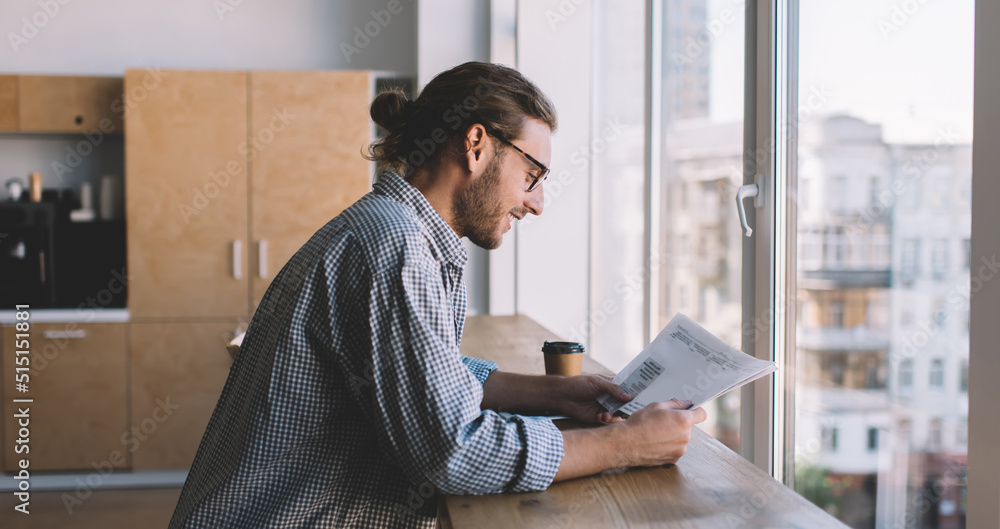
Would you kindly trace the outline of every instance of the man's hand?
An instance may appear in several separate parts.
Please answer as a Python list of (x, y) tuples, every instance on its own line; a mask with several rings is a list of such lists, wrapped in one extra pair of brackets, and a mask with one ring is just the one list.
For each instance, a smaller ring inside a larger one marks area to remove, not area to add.
[(563, 431), (564, 456), (554, 480), (561, 481), (597, 473), (613, 468), (640, 466), (654, 466), (677, 462), (684, 453), (691, 436), (691, 428), (706, 419), (706, 412), (701, 408), (687, 410), (691, 402), (674, 400), (650, 404), (633, 414), (623, 422), (595, 428)]
[(628, 430), (627, 436), (629, 449), (624, 462), (627, 466), (653, 466), (677, 462), (686, 450), (686, 446), (690, 440), (693, 425), (705, 421), (708, 415), (702, 407), (687, 411), (692, 402), (672, 399), (668, 401), (649, 404), (629, 417), (622, 426)]
[(560, 412), (572, 418), (583, 422), (608, 424), (614, 422), (620, 422), (624, 419), (615, 417), (595, 400), (601, 395), (608, 394), (621, 401), (626, 402), (633, 398), (617, 385), (611, 382), (611, 377), (604, 375), (580, 375), (558, 379), (555, 391), (557, 400), (554, 404)]

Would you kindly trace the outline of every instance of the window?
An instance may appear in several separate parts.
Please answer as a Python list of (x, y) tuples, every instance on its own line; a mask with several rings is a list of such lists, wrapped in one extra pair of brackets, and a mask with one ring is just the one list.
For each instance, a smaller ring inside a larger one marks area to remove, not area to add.
[[(846, 506), (835, 514), (854, 527), (909, 526), (924, 516), (918, 503), (930, 467), (948, 457), (962, 470), (967, 447), (958, 442), (968, 391), (944, 391), (948, 380), (962, 382), (946, 365), (964, 366), (969, 328), (958, 323), (968, 311), (967, 298), (950, 295), (953, 287), (969, 283), (970, 237), (973, 2), (963, 0), (940, 5), (916, 1), (904, 27), (890, 23), (888, 8), (861, 1), (746, 3), (709, 0), (654, 2), (599, 0), (591, 3), (593, 40), (578, 48), (593, 56), (595, 75), (579, 89), (594, 92), (596, 137), (604, 120), (622, 114), (631, 128), (590, 163), (588, 202), (574, 204), (593, 213), (587, 226), (592, 308), (611, 298), (617, 311), (590, 331), (594, 354), (610, 368), (621, 367), (677, 310), (696, 316), (712, 332), (762, 358), (770, 355), (795, 371), (756, 384), (756, 396), (764, 383), (776, 390), (746, 406), (736, 391), (710, 404), (708, 431), (733, 449), (741, 446), (740, 431), (755, 433), (744, 453), (779, 478), (791, 483), (796, 464), (821, 466), (835, 477), (824, 492)], [(765, 175), (764, 204), (748, 219), (755, 236), (744, 238), (732, 204), (736, 189), (756, 174)], [(879, 436), (878, 463), (857, 456), (866, 435)], [(822, 436), (827, 451), (797, 454), (795, 440)], [(709, 45), (687, 49), (690, 37), (722, 20)], [(744, 6), (756, 6), (757, 29), (774, 34), (744, 34)], [(647, 40), (644, 27), (628, 21), (642, 19), (646, 10), (659, 15)], [(661, 63), (644, 67), (644, 43), (655, 43)], [(929, 435), (930, 412), (946, 427), (938, 444)], [(940, 360), (940, 391), (928, 392), (934, 360)], [(960, 527), (961, 520), (943, 510), (941, 527)], [(957, 314), (955, 324), (936, 327), (941, 314)], [(644, 116), (633, 111), (645, 100), (657, 112)], [(850, 442), (833, 450), (836, 427)], [(632, 276), (635, 292), (614, 285)], [(783, 440), (767, 451), (768, 432)], [(843, 488), (841, 483), (873, 483), (878, 486)], [(795, 244), (798, 256), (782, 253)], [(798, 25), (789, 32), (782, 21)]]
[(869, 452), (874, 452), (878, 450), (878, 429), (873, 427), (869, 427), (867, 431), (867, 448)]
[(823, 450), (829, 452), (836, 452), (838, 448), (838, 428), (831, 426), (823, 426), (821, 430), (821, 441)]
[(929, 421), (927, 443), (930, 448), (940, 448), (942, 443), (943, 423), (942, 418), (934, 418)]
[(930, 388), (939, 390), (943, 388), (944, 384), (944, 361), (941, 359), (934, 359), (931, 361), (928, 384)]
[(830, 315), (828, 325), (834, 328), (840, 328), (844, 327), (844, 302), (838, 300), (830, 302), (829, 309), (829, 313)]
[(898, 373), (898, 384), (900, 389), (912, 389), (913, 383), (913, 360), (904, 360), (899, 364)]
[[(777, 439), (816, 438), (824, 424), (827, 452), (796, 454), (793, 442), (770, 461), (754, 460), (784, 479), (795, 474), (782, 461), (825, 466), (833, 475), (851, 475), (856, 483), (874, 479), (883, 469), (857, 456), (870, 427), (883, 426), (879, 457), (900, 487), (876, 498), (873, 486), (850, 504), (872, 506), (838, 512), (851, 526), (904, 526), (915, 484), (924, 483), (924, 454), (964, 454), (948, 433), (937, 448), (928, 443), (928, 401), (946, 398), (954, 415), (937, 412), (944, 425), (957, 425), (962, 408), (945, 389), (947, 361), (958, 367), (966, 352), (940, 349), (968, 343), (964, 326), (948, 324), (929, 337), (924, 327), (943, 299), (946, 313), (964, 314), (968, 308), (948, 297), (950, 286), (963, 284), (958, 242), (968, 238), (969, 211), (957, 197), (970, 172), (971, 70), (967, 61), (934, 60), (941, 57), (970, 57), (971, 13), (963, 0), (944, 8), (919, 1), (921, 12), (885, 39), (878, 29), (886, 14), (869, 3), (798, 2), (796, 18), (797, 53), (788, 53), (785, 29), (759, 18), (758, 28), (779, 27), (773, 35), (744, 35), (744, 3), (708, 0), (654, 2), (601, 0), (590, 3), (594, 39), (581, 48), (593, 57), (594, 76), (580, 91), (592, 91), (591, 138), (598, 138), (609, 118), (623, 132), (597, 156), (584, 156), (589, 180), (570, 191), (587, 196), (589, 245), (590, 308), (613, 306), (589, 332), (593, 354), (612, 369), (622, 367), (676, 311), (686, 312), (723, 339), (760, 357), (794, 355), (795, 372), (757, 384), (774, 384), (772, 395), (795, 395), (789, 409), (744, 406), (737, 391), (710, 403), (708, 431), (732, 448), (740, 448), (740, 431), (755, 432), (753, 458), (760, 457), (760, 424), (790, 425)], [(748, 240), (742, 233), (733, 204), (734, 191), (756, 173), (767, 177), (763, 206), (748, 219), (756, 234)], [(924, 385), (930, 383), (932, 352), (941, 362), (941, 391), (928, 397)], [(688, 47), (690, 37), (722, 23), (707, 46)], [(897, 516), (877, 518), (872, 510), (888, 501)], [(643, 21), (647, 11), (656, 15), (648, 41)], [(776, 42), (775, 53), (755, 48), (760, 42)], [(744, 57), (756, 57), (756, 67), (744, 69)], [(801, 318), (796, 322), (793, 303), (802, 301)], [(836, 447), (836, 430), (851, 442)], [(936, 134), (948, 125), (954, 133), (943, 139)], [(760, 9), (755, 17), (771, 8), (767, 3), (751, 3)], [(798, 242), (798, 256), (781, 253)], [(798, 60), (788, 69), (783, 61), (788, 55)], [(767, 77), (771, 71), (788, 77), (776, 81)], [(779, 93), (784, 87), (797, 87), (798, 94)], [(744, 89), (753, 107), (744, 109)], [(904, 433), (895, 426), (914, 421)], [(759, 413), (783, 413), (764, 420)], [(798, 188), (799, 198), (782, 195)], [(830, 494), (847, 494), (831, 485)]]
[[(902, 241), (902, 246), (900, 266), (900, 273), (905, 277), (911, 279), (919, 273), (919, 260), (920, 240), (913, 238), (907, 238)], [(905, 282), (907, 279), (903, 279)]]
[(935, 239), (932, 243), (932, 275), (935, 280), (941, 281), (945, 279), (947, 275), (948, 259), (948, 241), (945, 239)]
[[(675, 250), (680, 260), (664, 259), (650, 282), (658, 292), (674, 291), (676, 296), (658, 295), (650, 305), (653, 334), (665, 325), (676, 312), (684, 312), (729, 343), (739, 346), (743, 338), (742, 276), (732, 271), (741, 269), (743, 239), (733, 199), (743, 179), (743, 79), (745, 11), (742, 4), (697, 0), (675, 0), (655, 3), (662, 7), (660, 26), (663, 30), (661, 87), (655, 92), (661, 112), (656, 118), (660, 166), (652, 186), (660, 190), (650, 212), (658, 218), (658, 232), (650, 235), (663, 253)], [(731, 448), (739, 449), (740, 421), (740, 392), (732, 392), (708, 404), (706, 430)], [(612, 21), (633, 3), (608, 0), (600, 2), (602, 15)], [(620, 48), (599, 46), (593, 49), (609, 64), (624, 60)], [(702, 34), (714, 35), (708, 46), (691, 48), (689, 38)], [(612, 183), (619, 170), (616, 162), (609, 159), (607, 194), (615, 193)], [(630, 38), (643, 43), (643, 28), (637, 28)], [(618, 335), (608, 332), (609, 344), (619, 339)], [(607, 253), (606, 261), (618, 259), (617, 253)], [(647, 2), (634, 2), (640, 13)], [(618, 81), (600, 80), (599, 85), (612, 84)], [(600, 20), (600, 28), (610, 24)], [(641, 92), (634, 100), (642, 102)]]

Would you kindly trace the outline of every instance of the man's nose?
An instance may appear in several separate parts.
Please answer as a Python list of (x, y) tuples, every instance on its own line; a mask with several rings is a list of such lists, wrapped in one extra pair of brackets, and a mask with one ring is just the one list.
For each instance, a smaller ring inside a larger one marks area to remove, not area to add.
[(527, 193), (524, 201), (524, 205), (526, 209), (537, 216), (542, 214), (544, 203), (544, 186), (540, 184), (530, 192)]

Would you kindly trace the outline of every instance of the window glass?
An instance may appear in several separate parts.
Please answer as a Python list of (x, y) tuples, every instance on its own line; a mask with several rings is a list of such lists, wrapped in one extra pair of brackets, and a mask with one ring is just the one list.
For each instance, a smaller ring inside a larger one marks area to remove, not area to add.
[(645, 285), (652, 271), (644, 258), (645, 224), (644, 184), (645, 64), (645, 9), (643, 0), (601, 1), (592, 4), (595, 42), (593, 61), (593, 116), (589, 143), (577, 146), (570, 158), (573, 164), (592, 173), (592, 231), (590, 312), (588, 320), (574, 332), (574, 340), (589, 338), (589, 350), (593, 357), (612, 370), (618, 371), (644, 348), (643, 331)]
[[(660, 220), (659, 260), (662, 264), (656, 274), (659, 304), (653, 308), (660, 330), (676, 312), (683, 312), (738, 349), (741, 345), (742, 244), (743, 238), (734, 202), (736, 188), (742, 184), (743, 122), (744, 3), (730, 0), (664, 0), (661, 22), (663, 37), (661, 106), (662, 110), (660, 196), (656, 201)], [(739, 450), (740, 412), (740, 391), (733, 391), (707, 404), (708, 419), (702, 428), (733, 449)]]
[(968, 241), (971, 231), (968, 181), (971, 170), (973, 50), (973, 0), (942, 3), (883, 0), (844, 0), (836, 2), (799, 2), (797, 176), (814, 192), (813, 200), (797, 201), (796, 227), (799, 250), (796, 303), (817, 308), (814, 315), (797, 319), (795, 351), (794, 488), (851, 527), (964, 528), (968, 409)]

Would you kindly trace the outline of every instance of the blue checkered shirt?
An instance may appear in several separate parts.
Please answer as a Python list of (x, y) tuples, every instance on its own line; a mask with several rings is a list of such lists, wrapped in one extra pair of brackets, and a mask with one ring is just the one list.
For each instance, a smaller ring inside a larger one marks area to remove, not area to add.
[(481, 411), (482, 384), (496, 367), (495, 363), (461, 356), (459, 348), (467, 306), (463, 270), (468, 257), (457, 235), (419, 192), (399, 176), (386, 171), (372, 191), (316, 232), (275, 277), (253, 318), (203, 438), (170, 523), (170, 528), (347, 527), (434, 527), (437, 495), (543, 490), (551, 483), (563, 456), (562, 434), (549, 421), (502, 417), (491, 410)]

